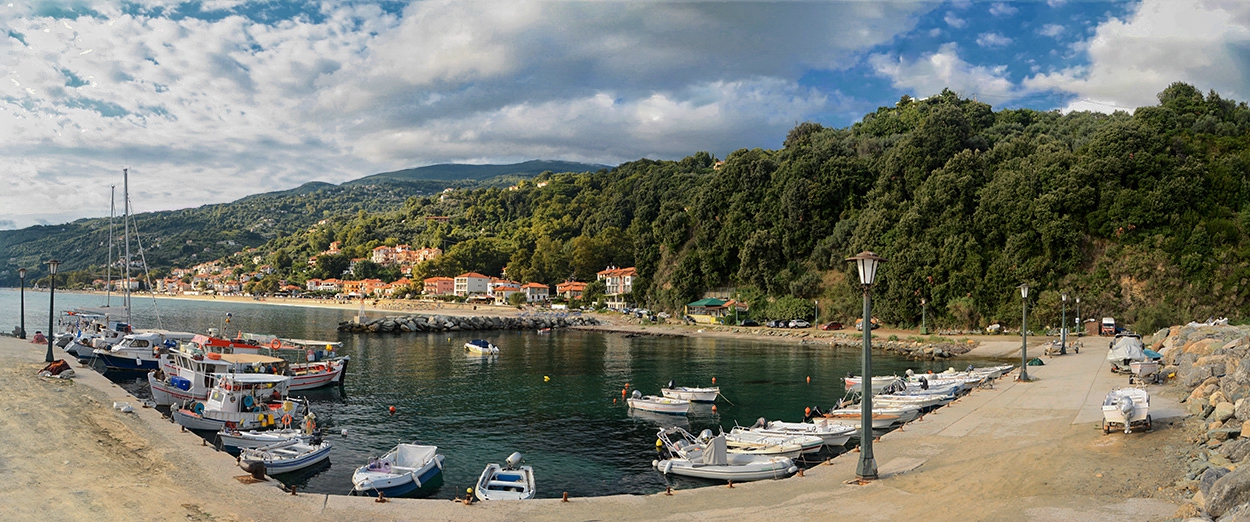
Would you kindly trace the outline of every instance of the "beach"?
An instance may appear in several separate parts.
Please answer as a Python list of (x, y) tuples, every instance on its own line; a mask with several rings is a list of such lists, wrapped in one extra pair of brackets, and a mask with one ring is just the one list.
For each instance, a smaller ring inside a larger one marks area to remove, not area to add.
[[(858, 453), (851, 452), (790, 479), (681, 490), (658, 494), (485, 503), (466, 506), (452, 501), (396, 499), (381, 504), (368, 497), (290, 493), (273, 480), (249, 484), (233, 459), (139, 403), (101, 375), (72, 362), (77, 374), (71, 380), (37, 378), (47, 347), (4, 336), (0, 348), (0, 466), (5, 472), (0, 518), (6, 520), (607, 520), (758, 520), (784, 518), (811, 520), (851, 517), (868, 521), (918, 517), (928, 520), (1160, 520), (1173, 516), (1184, 497), (1172, 485), (1184, 475), (1183, 448), (1188, 438), (1179, 421), (1184, 416), (1172, 385), (1152, 386), (1153, 432), (1102, 434), (1100, 405), (1107, 391), (1124, 384), (1125, 377), (1109, 373), (1104, 350), (1086, 349), (1079, 354), (1044, 358), (1047, 365), (1029, 368), (1033, 383), (1015, 383), (1008, 376), (884, 437), (874, 445), (881, 478), (865, 485), (852, 485)], [(611, 328), (640, 328), (639, 332), (706, 336), (698, 328), (613, 324)], [(130, 402), (136, 411), (125, 414), (112, 407), (115, 402)], [(397, 313), (393, 310), (366, 309), (367, 314)], [(1007, 337), (981, 342), (1011, 344)], [(353, 466), (359, 463), (335, 462), (334, 466)], [(1046, 338), (1029, 338), (1040, 346)]]

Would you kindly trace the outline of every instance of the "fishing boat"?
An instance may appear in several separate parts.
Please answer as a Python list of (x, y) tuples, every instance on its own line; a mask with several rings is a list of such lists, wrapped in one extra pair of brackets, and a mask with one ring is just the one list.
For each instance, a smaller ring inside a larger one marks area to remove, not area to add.
[(474, 495), (480, 500), (522, 500), (534, 498), (535, 493), (535, 481), (532, 467), (528, 465), (522, 465), (522, 455), (515, 451), (505, 461), (503, 466), (492, 463), (487, 465), (480, 477), (474, 490)]
[(687, 400), (655, 396), (643, 396), (640, 391), (634, 390), (632, 394), (627, 400), (628, 405), (631, 409), (635, 409), (659, 413), (678, 415), (687, 415), (689, 411), (691, 402)]
[[(871, 385), (873, 394), (878, 394), (887, 388), (893, 388), (901, 385), (900, 383), (904, 381), (901, 377), (895, 376), (879, 376), (872, 378)], [(862, 377), (857, 377), (848, 374), (843, 380), (845, 389), (849, 392), (859, 392), (862, 384)]]
[[(822, 421), (829, 424), (836, 424), (858, 428), (862, 425), (861, 421), (862, 417), (860, 409), (854, 408), (835, 409), (827, 413), (821, 411), (815, 407), (812, 412), (812, 421)], [(908, 420), (903, 420), (903, 416), (893, 410), (874, 409), (870, 420), (872, 429), (889, 429), (904, 424)]]
[(224, 354), (213, 352), (207, 354), (184, 346), (177, 350), (161, 354), (161, 367), (147, 375), (153, 401), (159, 406), (168, 406), (178, 403), (187, 403), (206, 400), (210, 392), (222, 376), (233, 374), (255, 374), (284, 375), (288, 373), (287, 362), (281, 358), (251, 354)]
[(850, 438), (858, 433), (857, 428), (820, 421), (812, 422), (803, 422), (767, 421), (762, 417), (749, 429), (754, 432), (769, 435), (802, 435), (819, 437), (825, 446), (836, 447), (845, 445)]
[(352, 495), (397, 497), (406, 496), (413, 497), (426, 496), (435, 492), (443, 483), (442, 472), (444, 457), (437, 453), (437, 446), (432, 446), (401, 443), (381, 458), (373, 458), (365, 465), (355, 470), (352, 477), (353, 486)]
[(256, 448), (243, 449), (240, 454), (240, 460), (247, 463), (258, 462), (263, 463), (267, 474), (273, 475), (297, 471), (314, 465), (328, 459), (331, 448), (331, 443), (322, 441), (318, 437), (306, 442), (297, 438), (284, 441)]
[(1149, 414), (1149, 394), (1145, 389), (1133, 387), (1114, 389), (1107, 395), (1102, 406), (1102, 410), (1104, 418), (1103, 427), (1104, 434), (1108, 434), (1113, 429), (1123, 428), (1125, 434), (1131, 433), (1133, 427), (1143, 427), (1148, 431), (1152, 429), (1152, 420)]
[(670, 380), (667, 386), (661, 389), (662, 395), (667, 398), (687, 400), (693, 402), (714, 402), (719, 394), (720, 387), (691, 387), (677, 386), (675, 381)]
[(657, 437), (670, 458), (653, 460), (653, 468), (662, 473), (716, 480), (740, 482), (757, 480), (785, 478), (797, 472), (798, 468), (790, 458), (728, 453), (724, 435), (719, 435), (704, 442), (698, 440), (683, 429), (675, 428), (660, 428)]
[(893, 408), (895, 409), (912, 407), (917, 408), (924, 412), (937, 408), (950, 402), (954, 397), (942, 395), (903, 395), (887, 394), (875, 396), (872, 401), (874, 407)]
[(465, 343), (464, 347), (467, 353), (481, 355), (494, 355), (499, 353), (499, 348), (488, 341), (479, 339), (474, 339)]
[(290, 377), (279, 375), (255, 374), (225, 374), (216, 382), (207, 400), (184, 403), (181, 407), (170, 410), (173, 420), (184, 427), (196, 430), (219, 431), (229, 423), (241, 430), (278, 427), (291, 427), (301, 421), (308, 410), (306, 401), (288, 397)]
[(124, 336), (133, 331), (128, 323), (116, 320), (116, 317), (129, 313), (124, 309), (108, 306), (77, 308), (62, 312), (58, 322), (61, 332), (57, 333), (55, 343), (64, 348), (67, 353), (79, 359), (89, 359), (95, 357), (94, 349), (107, 348), (121, 341)]
[(280, 338), (272, 335), (239, 333), (234, 340), (217, 337), (216, 329), (209, 329), (209, 335), (196, 335), (189, 344), (192, 351), (199, 350), (205, 353), (236, 354), (254, 354), (280, 358), (289, 362), (283, 373), (292, 377), (291, 389), (296, 391), (313, 389), (342, 383), (350, 357), (333, 355), (341, 346), (340, 342)]
[(159, 368), (161, 350), (176, 347), (178, 342), (189, 341), (195, 337), (193, 333), (162, 330), (146, 330), (125, 335), (119, 343), (107, 348), (96, 348), (93, 353), (110, 371), (149, 371)]

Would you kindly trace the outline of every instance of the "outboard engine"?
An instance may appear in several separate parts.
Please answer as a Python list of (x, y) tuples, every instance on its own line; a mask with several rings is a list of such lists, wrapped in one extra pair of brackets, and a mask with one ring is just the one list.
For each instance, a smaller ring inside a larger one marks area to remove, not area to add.
[(912, 369), (907, 369), (905, 373), (906, 377), (910, 377), (914, 376), (914, 373)]
[(971, 364), (970, 363), (965, 371), (967, 372), (971, 372), (974, 370), (974, 366)]
[(632, 391), (631, 397), (635, 399), (640, 399), (642, 396), (641, 392), (636, 389)]
[(752, 429), (757, 428), (763, 428), (767, 427), (767, 422), (764, 417), (760, 417), (751, 427)]
[(673, 389), (677, 388), (675, 380), (670, 380), (667, 385), (667, 389)]
[(310, 441), (310, 445), (316, 446), (321, 444), (323, 442), (322, 433), (320, 430), (315, 430)]
[(929, 383), (928, 379), (922, 376), (919, 380), (920, 382), (920, 386), (922, 390), (928, 390), (929, 388)]
[(515, 469), (521, 465), (523, 459), (522, 455), (518, 452), (513, 452), (505, 461), (507, 469)]
[(710, 441), (713, 437), (713, 432), (709, 429), (704, 429), (699, 433), (698, 440), (704, 442)]

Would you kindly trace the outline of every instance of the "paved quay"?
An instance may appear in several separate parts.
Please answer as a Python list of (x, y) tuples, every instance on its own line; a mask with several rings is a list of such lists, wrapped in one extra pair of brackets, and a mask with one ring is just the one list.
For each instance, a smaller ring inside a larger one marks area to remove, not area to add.
[[(84, 520), (692, 520), (898, 520), (902, 517), (939, 521), (1010, 520), (1156, 520), (1169, 518), (1179, 504), (1156, 493), (1185, 473), (1178, 460), (1160, 457), (1166, 446), (1179, 444), (1184, 435), (1170, 423), (1184, 415), (1178, 405), (1152, 386), (1153, 432), (1102, 435), (1100, 404), (1109, 389), (1125, 385), (1127, 378), (1109, 373), (1103, 348), (1059, 357), (1043, 357), (1047, 365), (1029, 368), (1033, 383), (1013, 383), (1014, 373), (882, 438), (873, 445), (882, 479), (863, 485), (852, 485), (858, 453), (848, 453), (804, 472), (804, 477), (674, 491), (673, 495), (616, 496), (465, 505), (445, 500), (396, 499), (382, 504), (370, 498), (285, 492), (273, 481), (245, 485), (233, 457), (214, 450), (149, 408), (126, 414), (112, 408), (113, 402), (139, 403), (101, 375), (77, 365), (73, 383), (36, 378), (34, 374), (43, 364), (44, 348), (8, 337), (0, 340), (0, 469), (11, 478), (0, 486), (0, 520)], [(358, 463), (334, 462), (334, 466), (353, 466)], [(543, 472), (536, 470), (540, 491)]]

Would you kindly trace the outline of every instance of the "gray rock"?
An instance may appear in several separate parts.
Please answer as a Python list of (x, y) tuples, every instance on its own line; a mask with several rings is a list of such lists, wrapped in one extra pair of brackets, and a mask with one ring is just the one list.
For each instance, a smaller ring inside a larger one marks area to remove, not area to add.
[(1217, 519), (1217, 522), (1250, 522), (1250, 503), (1243, 503), (1231, 509)]
[(1202, 472), (1199, 481), (1199, 490), (1205, 495), (1209, 495), (1211, 488), (1215, 483), (1219, 479), (1226, 475), (1231, 471), (1226, 468), (1220, 467), (1209, 467), (1204, 471)]
[(1187, 371), (1182, 364), (1182, 384), (1187, 388), (1193, 389), (1202, 383), (1208, 378), (1213, 376), (1211, 365), (1205, 365), (1198, 367), (1190, 365)]
[(1218, 517), (1223, 515), (1237, 505), (1250, 502), (1250, 467), (1243, 467), (1225, 475), (1214, 482), (1209, 489), (1209, 493), (1206, 497), (1206, 506), (1208, 514)]
[[(1218, 402), (1215, 406), (1213, 413), (1213, 418), (1221, 422), (1225, 421), (1234, 416), (1234, 404), (1230, 402)], [(1238, 432), (1240, 431), (1240, 427), (1238, 427)]]
[(1248, 455), (1250, 455), (1250, 439), (1241, 438), (1222, 446), (1219, 450), (1219, 454), (1226, 458), (1229, 462), (1239, 463)]

